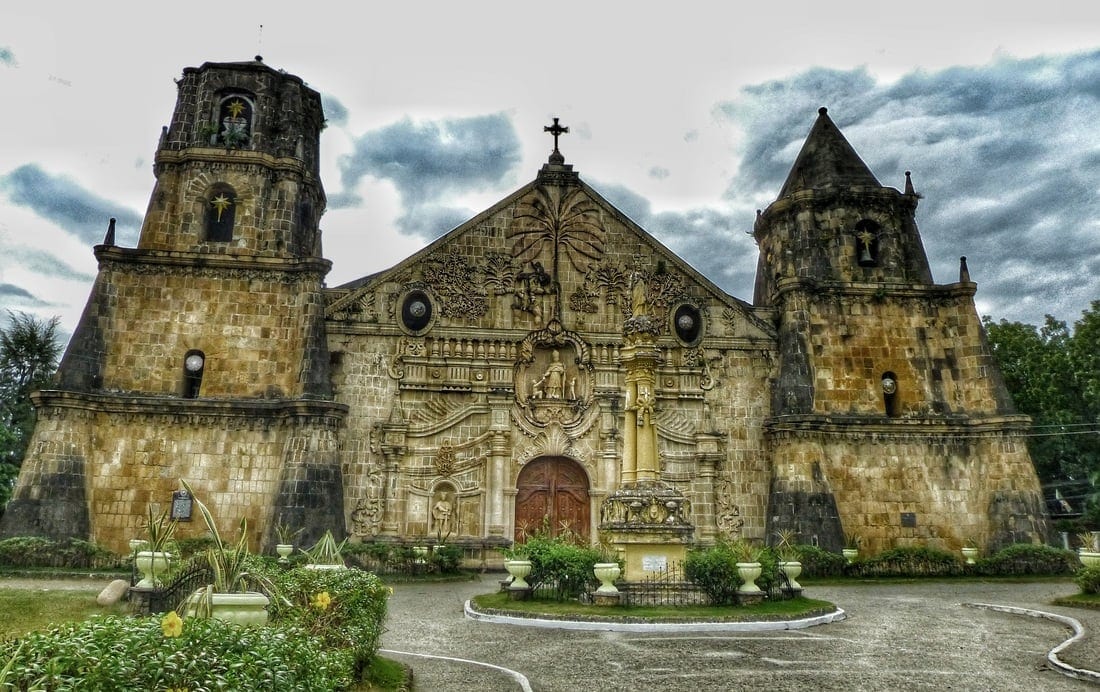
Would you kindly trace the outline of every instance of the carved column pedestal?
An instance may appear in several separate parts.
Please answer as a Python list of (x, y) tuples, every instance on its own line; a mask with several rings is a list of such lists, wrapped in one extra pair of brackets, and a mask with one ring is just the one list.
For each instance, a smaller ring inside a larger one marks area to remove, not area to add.
[(656, 576), (682, 564), (688, 548), (693, 542), (694, 527), (687, 521), (690, 511), (690, 504), (679, 491), (660, 482), (650, 482), (619, 488), (603, 502), (600, 531), (619, 552), (625, 563), (623, 578), (627, 581), (638, 581)]

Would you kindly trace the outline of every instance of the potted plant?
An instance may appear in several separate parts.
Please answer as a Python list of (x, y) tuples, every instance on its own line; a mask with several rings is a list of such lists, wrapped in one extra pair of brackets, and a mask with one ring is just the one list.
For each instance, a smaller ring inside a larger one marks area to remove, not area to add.
[(858, 556), (861, 543), (861, 537), (855, 533), (848, 533), (845, 537), (845, 546), (842, 550), (843, 556), (847, 559), (848, 563), (852, 563)]
[(1078, 555), (1082, 564), (1086, 567), (1100, 566), (1100, 540), (1097, 539), (1097, 533), (1085, 531), (1077, 534), (1077, 538), (1080, 545), (1078, 549)]
[(306, 567), (310, 569), (347, 569), (341, 553), (347, 541), (336, 542), (330, 530), (326, 530), (325, 534), (309, 549), (302, 550), (310, 557)]
[(791, 529), (782, 529), (775, 532), (777, 537), (776, 549), (779, 558), (778, 567), (786, 575), (791, 589), (801, 591), (803, 587), (797, 582), (797, 577), (801, 574), (802, 566), (796, 546), (797, 532)]
[(961, 552), (965, 559), (965, 564), (970, 565), (976, 564), (975, 558), (978, 556), (979, 550), (975, 541), (972, 538), (967, 540), (963, 547), (961, 548)]
[(180, 481), (193, 499), (213, 540), (213, 545), (203, 554), (212, 571), (213, 582), (191, 594), (185, 602), (184, 611), (187, 616), (213, 617), (243, 625), (262, 625), (268, 621), (267, 605), (271, 602), (266, 593), (274, 593), (274, 587), (267, 579), (249, 572), (248, 566), (249, 552), (247, 538), (247, 520), (242, 518), (239, 527), (239, 537), (234, 544), (226, 543), (221, 536), (215, 520), (209, 509), (195, 495), (189, 484), (184, 480)]
[(276, 530), (278, 537), (278, 542), (275, 547), (276, 552), (279, 556), (279, 563), (284, 565), (289, 564), (289, 556), (293, 553), (294, 547), (293, 540), (301, 533), (302, 529), (292, 530), (288, 524), (281, 523), (276, 526)]
[(747, 541), (743, 540), (734, 545), (734, 554), (737, 561), (735, 566), (742, 583), (737, 589), (738, 594), (758, 594), (762, 591), (754, 581), (761, 576), (762, 568), (760, 560), (762, 550)]
[(505, 558), (504, 565), (506, 570), (512, 578), (507, 587), (510, 591), (525, 591), (530, 590), (530, 586), (525, 580), (532, 570), (532, 565), (524, 545), (516, 545), (511, 548), (500, 549)]
[(608, 542), (601, 542), (598, 547), (600, 560), (593, 565), (594, 576), (600, 581), (600, 585), (595, 592), (602, 595), (620, 593), (614, 583), (621, 574), (622, 566), (617, 551)]
[(146, 527), (147, 539), (143, 540), (141, 545), (134, 543), (134, 548), (143, 548), (135, 554), (135, 565), (144, 577), (136, 584), (134, 588), (153, 589), (158, 583), (157, 575), (166, 573), (170, 567), (171, 553), (166, 549), (179, 523), (169, 517), (169, 511), (166, 510), (157, 515), (150, 504), (147, 513)]

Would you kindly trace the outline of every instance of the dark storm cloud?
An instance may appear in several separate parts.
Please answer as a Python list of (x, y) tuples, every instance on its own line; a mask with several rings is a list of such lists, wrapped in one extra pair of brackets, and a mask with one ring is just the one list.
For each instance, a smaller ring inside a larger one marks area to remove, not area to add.
[(421, 122), (406, 119), (383, 128), (366, 133), (356, 141), (354, 152), (341, 158), (340, 165), (344, 187), (352, 188), (364, 175), (390, 180), (397, 188), (406, 204), (416, 205), (438, 199), (448, 193), (481, 190), (501, 183), (520, 160), (520, 145), (511, 121), (503, 113), (468, 118)]
[(353, 152), (340, 159), (343, 189), (330, 197), (330, 205), (336, 208), (356, 206), (361, 200), (353, 189), (365, 175), (392, 182), (401, 198), (406, 213), (398, 220), (398, 227), (404, 233), (434, 238), (469, 217), (469, 213), (446, 206), (441, 200), (451, 195), (488, 189), (505, 183), (521, 159), (520, 144), (512, 123), (504, 113), (476, 117), (417, 122), (407, 119), (365, 134), (356, 140)]
[(751, 228), (738, 220), (738, 215), (725, 210), (708, 208), (698, 208), (681, 211), (654, 212), (649, 201), (623, 186), (593, 182), (592, 186), (609, 202), (714, 283), (744, 300), (751, 300), (751, 293), (743, 293), (753, 284), (757, 254), (754, 241), (744, 232)]
[(1100, 251), (1100, 153), (1093, 144), (1100, 136), (1100, 51), (1066, 56), (998, 60), (987, 65), (910, 73), (892, 84), (878, 84), (862, 69), (847, 71), (815, 69), (788, 79), (744, 88), (736, 101), (720, 104), (715, 111), (745, 129), (744, 155), (727, 197), (764, 206), (774, 198), (822, 104), (882, 184), (901, 188), (905, 170), (912, 170), (915, 187), (923, 197), (916, 216), (937, 282), (957, 281), (958, 256), (967, 255), (973, 279), (979, 283), (978, 299), (993, 317), (1041, 324), (1044, 312), (1072, 322), (1100, 293), (1100, 277), (1094, 271)]
[(24, 289), (14, 285), (5, 283), (0, 283), (0, 301), (10, 306), (19, 305), (31, 307), (38, 307), (45, 306), (46, 303)]
[(406, 208), (406, 213), (397, 219), (397, 227), (403, 233), (411, 235), (419, 235), (431, 238), (436, 238), (471, 218), (475, 212), (468, 209), (448, 207), (440, 205), (428, 204)]
[(17, 246), (4, 249), (6, 256), (23, 267), (43, 276), (67, 279), (77, 281), (93, 282), (95, 276), (78, 271), (53, 254), (32, 248)]
[(34, 164), (26, 164), (0, 177), (0, 190), (15, 204), (28, 208), (37, 215), (56, 224), (63, 230), (90, 244), (101, 243), (107, 229), (109, 218), (115, 217), (117, 238), (120, 243), (135, 241), (141, 222), (141, 216), (116, 204), (95, 195), (70, 178), (51, 175)]
[(322, 105), (327, 123), (337, 126), (343, 126), (347, 124), (348, 112), (345, 106), (336, 97), (326, 94), (321, 94)]

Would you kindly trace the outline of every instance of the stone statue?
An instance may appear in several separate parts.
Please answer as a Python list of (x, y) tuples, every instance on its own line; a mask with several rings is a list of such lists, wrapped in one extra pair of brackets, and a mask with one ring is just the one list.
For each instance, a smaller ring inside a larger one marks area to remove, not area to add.
[(451, 533), (451, 527), (452, 505), (449, 499), (450, 494), (447, 492), (442, 492), (433, 507), (432, 511), (433, 527), (438, 535), (447, 535)]
[(566, 369), (560, 358), (560, 353), (556, 348), (552, 353), (552, 361), (541, 377), (533, 383), (533, 389), (532, 398), (562, 399), (564, 395), (564, 388), (566, 377)]
[(647, 286), (644, 278), (641, 272), (635, 271), (632, 276), (631, 281), (631, 302), (632, 316), (638, 317), (648, 315), (648, 303)]

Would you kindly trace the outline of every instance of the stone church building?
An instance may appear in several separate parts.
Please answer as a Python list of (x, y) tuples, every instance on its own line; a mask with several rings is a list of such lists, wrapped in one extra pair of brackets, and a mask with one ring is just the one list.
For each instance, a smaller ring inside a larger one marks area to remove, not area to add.
[[(304, 529), (303, 543), (330, 529), (358, 540), (499, 545), (540, 528), (598, 539), (607, 497), (640, 481), (629, 459), (643, 423), (652, 426), (659, 484), (677, 493), (696, 546), (738, 536), (766, 542), (780, 528), (796, 529), (802, 541), (838, 550), (845, 533), (858, 533), (870, 550), (917, 543), (953, 549), (970, 539), (990, 547), (1042, 540), (1048, 530), (1039, 485), (1023, 439), (1030, 419), (1015, 413), (985, 340), (964, 258), (957, 282), (935, 284), (914, 218), (919, 198), (907, 173), (903, 190), (881, 185), (821, 108), (777, 198), (754, 222), (759, 261), (752, 303), (730, 296), (611, 205), (566, 162), (556, 143), (566, 129), (553, 122), (554, 151), (532, 181), (390, 269), (328, 288), (319, 223), (326, 204), (317, 161), (323, 117), (320, 96), (297, 78), (257, 60), (184, 69), (175, 110), (155, 152), (155, 182), (136, 248), (116, 246), (112, 227), (96, 252), (98, 275), (53, 387), (33, 395), (39, 418), (0, 535), (82, 536), (120, 551), (141, 531), (148, 506), (168, 507), (186, 478), (229, 533), (246, 517), (255, 548), (269, 548), (278, 524)], [(655, 324), (651, 378), (633, 385), (623, 360), (632, 315)], [(672, 522), (671, 510), (654, 505), (651, 518)], [(198, 536), (200, 521), (179, 532)]]

